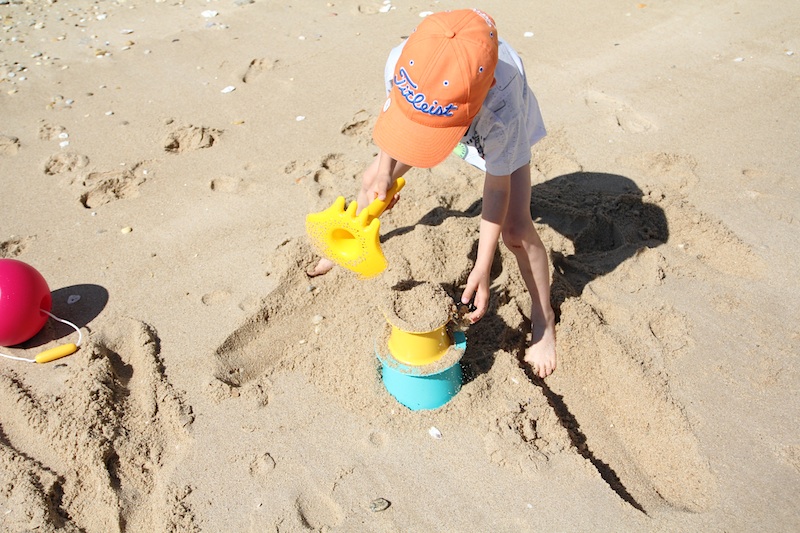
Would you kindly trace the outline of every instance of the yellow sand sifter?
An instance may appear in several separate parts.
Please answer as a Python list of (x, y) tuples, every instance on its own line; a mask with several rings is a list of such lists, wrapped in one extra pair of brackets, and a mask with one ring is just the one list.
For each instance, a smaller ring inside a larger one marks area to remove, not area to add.
[(307, 234), (321, 255), (359, 275), (362, 279), (372, 277), (381, 273), (388, 265), (380, 246), (380, 222), (378, 218), (405, 184), (404, 178), (400, 177), (387, 193), (385, 201), (375, 199), (356, 216), (358, 206), (356, 201), (351, 202), (345, 211), (345, 197), (338, 197), (330, 207), (323, 211), (307, 215), (306, 222)]

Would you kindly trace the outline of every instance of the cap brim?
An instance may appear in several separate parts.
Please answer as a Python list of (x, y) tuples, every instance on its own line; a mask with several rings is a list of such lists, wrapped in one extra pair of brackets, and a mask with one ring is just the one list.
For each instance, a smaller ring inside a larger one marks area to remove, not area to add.
[(437, 127), (422, 125), (411, 120), (400, 110), (400, 106), (392, 101), (386, 110), (381, 112), (377, 120), (373, 133), (373, 139), (378, 146), (393, 158), (412, 167), (421, 168), (430, 168), (436, 166), (445, 160), (465, 134), (469, 126)]

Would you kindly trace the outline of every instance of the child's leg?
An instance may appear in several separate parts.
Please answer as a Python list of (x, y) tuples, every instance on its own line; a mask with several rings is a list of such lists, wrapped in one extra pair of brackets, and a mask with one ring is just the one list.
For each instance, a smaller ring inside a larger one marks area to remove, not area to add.
[(543, 378), (551, 374), (556, 369), (555, 332), (555, 317), (550, 302), (550, 283), (548, 258), (546, 250), (533, 224), (530, 211), (531, 189), (530, 165), (525, 165), (511, 174), (511, 192), (508, 211), (502, 230), (503, 242), (515, 255), (522, 277), (531, 297), (531, 319), (532, 343), (526, 350), (525, 361), (530, 364), (535, 374)]

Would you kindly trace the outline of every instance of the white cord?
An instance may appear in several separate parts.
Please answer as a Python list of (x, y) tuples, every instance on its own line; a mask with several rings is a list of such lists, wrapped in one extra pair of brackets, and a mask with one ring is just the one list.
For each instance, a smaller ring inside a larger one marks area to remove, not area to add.
[(43, 312), (55, 320), (70, 326), (75, 329), (78, 334), (78, 340), (75, 344), (80, 347), (82, 340), (82, 333), (78, 327), (73, 323), (63, 319), (57, 317), (51, 313), (42, 309), (39, 310)]
[(17, 357), (2, 353), (0, 353), (0, 357), (3, 357), (9, 359), (27, 362), (31, 363), (35, 363), (37, 361), (20, 357)]
[[(74, 344), (78, 347), (80, 347), (82, 340), (82, 332), (79, 330), (81, 329), (71, 322), (62, 319), (43, 309), (39, 310), (55, 320), (70, 326), (76, 330), (78, 334), (78, 341)], [(15, 360), (32, 363), (36, 363), (35, 360), (19, 357), (14, 356), (2, 353), (0, 353), (0, 357)]]

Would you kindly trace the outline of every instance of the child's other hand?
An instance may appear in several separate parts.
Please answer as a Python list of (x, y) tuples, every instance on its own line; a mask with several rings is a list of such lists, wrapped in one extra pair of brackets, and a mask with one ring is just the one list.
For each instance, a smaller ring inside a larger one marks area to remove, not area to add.
[(489, 300), (489, 272), (474, 267), (468, 278), (466, 286), (461, 298), (461, 303), (468, 304), (474, 298), (474, 310), (468, 316), (470, 323), (474, 323), (481, 319), (485, 314), (488, 308)]

